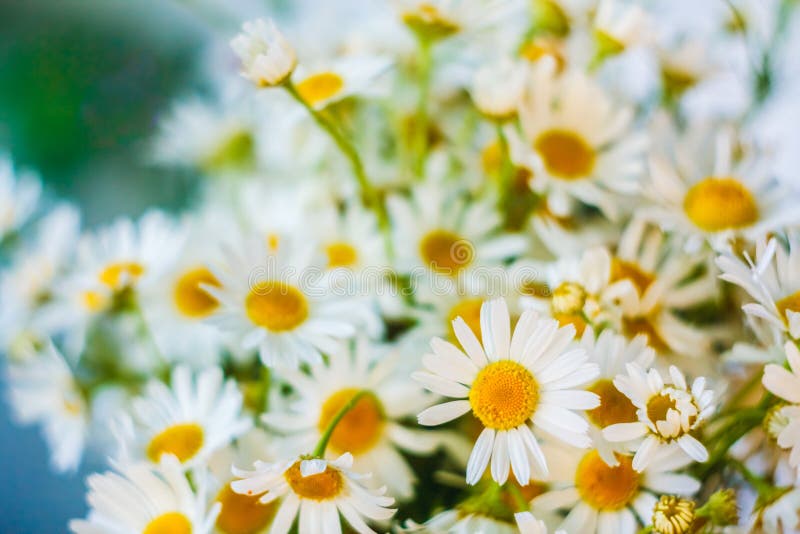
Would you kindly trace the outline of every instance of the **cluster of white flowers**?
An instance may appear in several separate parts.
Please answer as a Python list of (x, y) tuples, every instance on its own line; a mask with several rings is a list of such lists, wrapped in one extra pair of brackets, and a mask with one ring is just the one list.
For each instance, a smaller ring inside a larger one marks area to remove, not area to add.
[[(619, 0), (436, 0), (308, 2), (294, 6), (298, 16), (279, 25), (268, 19), (249, 20), (235, 37), (209, 22), (209, 42), (226, 42), (227, 62), (209, 61), (213, 97), (178, 102), (151, 145), (153, 164), (181, 166), (197, 176), (197, 195), (179, 216), (156, 210), (82, 231), (77, 208), (41, 200), (39, 179), (22, 174), (7, 157), (0, 167), (0, 338), (12, 411), (21, 423), (41, 425), (57, 471), (75, 470), (86, 450), (109, 458), (109, 472), (89, 476), (88, 517), (69, 523), (75, 533), (223, 534), (381, 532), (681, 534), (740, 528), (771, 533), (800, 532), (800, 175), (798, 114), (800, 11), (793, 0), (623, 2)], [(353, 28), (335, 26), (347, 14), (358, 13)]]

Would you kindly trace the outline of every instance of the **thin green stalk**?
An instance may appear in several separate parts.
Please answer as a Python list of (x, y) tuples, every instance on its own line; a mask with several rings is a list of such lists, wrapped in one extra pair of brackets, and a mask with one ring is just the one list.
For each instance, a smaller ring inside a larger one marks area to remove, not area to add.
[(360, 390), (339, 410), (330, 422), (317, 444), (312, 455), (314, 458), (321, 458), (323, 457), (329, 441), (336, 427), (341, 420), (356, 404), (362, 397), (370, 393), (368, 390)]
[(416, 120), (414, 124), (414, 141), (413, 145), (414, 171), (417, 177), (422, 177), (427, 156), (428, 142), (428, 126), (429, 122), (428, 109), (428, 104), (430, 93), (432, 66), (432, 43), (429, 39), (419, 38), (419, 91), (416, 116)]

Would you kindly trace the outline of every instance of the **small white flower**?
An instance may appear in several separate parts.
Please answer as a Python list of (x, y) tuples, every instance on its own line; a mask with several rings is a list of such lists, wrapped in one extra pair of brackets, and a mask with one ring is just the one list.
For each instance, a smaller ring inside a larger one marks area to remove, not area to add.
[(708, 452), (705, 446), (690, 433), (700, 427), (715, 409), (713, 390), (707, 390), (705, 378), (699, 377), (694, 380), (690, 390), (683, 374), (674, 366), (669, 367), (669, 382), (665, 382), (660, 373), (652, 368), (647, 371), (633, 362), (626, 365), (628, 375), (619, 375), (614, 381), (614, 385), (631, 400), (637, 409), (638, 422), (614, 424), (605, 428), (602, 435), (611, 442), (636, 442), (632, 466), (637, 471), (644, 471), (663, 451), (680, 450), (696, 462), (705, 462), (708, 458)]
[(482, 304), (481, 313), (481, 343), (460, 316), (453, 321), (454, 333), (467, 354), (452, 344), (435, 337), (431, 342), (433, 353), (422, 358), (425, 371), (415, 373), (413, 377), (435, 393), (457, 399), (427, 409), (418, 415), (419, 423), (428, 426), (440, 425), (471, 411), (484, 427), (474, 447), (468, 463), (466, 477), (468, 484), (477, 484), (490, 462), (493, 479), (502, 485), (512, 470), (519, 484), (529, 484), (532, 472), (539, 479), (544, 478), (548, 471), (546, 461), (531, 426), (546, 432), (567, 443), (584, 448), (589, 446), (588, 423), (573, 411), (595, 408), (599, 402), (597, 395), (577, 388), (598, 376), (598, 365), (587, 362), (588, 357), (582, 348), (567, 349), (574, 336), (573, 326), (558, 328), (557, 321), (540, 317), (530, 309), (519, 318), (512, 337), (508, 307), (502, 298)]
[(297, 458), (287, 462), (269, 463), (255, 461), (253, 472), (233, 468), (234, 474), (242, 479), (232, 482), (231, 486), (235, 492), (247, 495), (262, 495), (259, 502), (267, 504), (280, 499), (280, 504), (270, 531), (274, 534), (288, 533), (299, 512), (299, 532), (310, 534), (341, 532), (340, 513), (354, 530), (362, 534), (375, 532), (365, 523), (364, 518), (380, 521), (389, 520), (396, 510), (388, 508), (395, 500), (383, 495), (385, 488), (372, 492), (363, 487), (359, 481), (363, 476), (350, 471), (354, 460), (348, 452), (334, 461)]
[(243, 23), (243, 31), (234, 38), (230, 44), (232, 48), (242, 61), (243, 69), (241, 74), (260, 87), (274, 86), (278, 85), (288, 78), (295, 69), (297, 62), (295, 51), (277, 28), (272, 20), (257, 19)]
[(782, 448), (791, 450), (789, 461), (794, 468), (800, 466), (800, 352), (795, 344), (789, 340), (784, 347), (791, 372), (780, 365), (770, 364), (765, 366), (762, 382), (765, 388), (791, 405), (781, 409), (781, 415), (789, 420), (783, 428), (778, 435), (778, 445)]
[(378, 93), (376, 89), (378, 78), (386, 72), (391, 65), (390, 61), (386, 58), (375, 56), (366, 56), (362, 57), (345, 57), (316, 68), (299, 67), (292, 77), (292, 81), (299, 96), (316, 109), (322, 109), (331, 104), (353, 95), (366, 96)]

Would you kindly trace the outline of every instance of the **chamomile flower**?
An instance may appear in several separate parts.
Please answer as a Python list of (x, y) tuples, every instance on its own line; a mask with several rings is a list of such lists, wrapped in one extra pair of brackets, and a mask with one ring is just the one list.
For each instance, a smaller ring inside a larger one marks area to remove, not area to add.
[(89, 491), (87, 499), (90, 509), (87, 519), (70, 521), (70, 530), (76, 534), (95, 534), (99, 533), (130, 534), (142, 532), (149, 534), (163, 533), (178, 534), (210, 534), (218, 509), (218, 505), (209, 510), (205, 510), (204, 484), (195, 492), (184, 474), (178, 461), (173, 457), (168, 456), (158, 465), (140, 463), (119, 467), (117, 471), (91, 475), (88, 479)]
[(674, 366), (669, 367), (669, 382), (665, 382), (658, 370), (652, 368), (647, 371), (633, 362), (626, 365), (627, 373), (619, 375), (614, 381), (616, 388), (631, 400), (637, 409), (636, 414), (638, 421), (614, 424), (604, 428), (603, 435), (610, 442), (636, 442), (635, 453), (631, 465), (635, 471), (642, 472), (666, 451), (681, 451), (694, 461), (705, 462), (708, 458), (708, 452), (705, 446), (691, 433), (701, 427), (715, 409), (713, 402), (714, 391), (706, 389), (705, 377), (696, 377), (690, 389), (683, 374)]
[(786, 420), (777, 436), (777, 442), (780, 447), (791, 450), (789, 458), (790, 465), (796, 467), (800, 466), (800, 352), (794, 342), (787, 342), (784, 347), (790, 370), (775, 364), (769, 364), (765, 367), (762, 381), (766, 389), (790, 404), (779, 411)]
[(617, 0), (602, 0), (599, 4), (592, 24), (596, 48), (596, 58), (603, 59), (621, 53), (630, 47), (642, 42), (647, 36), (648, 19), (645, 11), (639, 5), (627, 5)]
[(30, 218), (37, 206), (41, 192), (41, 184), (38, 177), (26, 172), (16, 173), (11, 159), (7, 156), (0, 156), (0, 241), (20, 228)]
[(294, 247), (292, 243), (282, 243), (276, 250), (272, 250), (259, 239), (252, 240), (239, 251), (232, 251), (226, 255), (227, 266), (214, 267), (212, 270), (222, 287), (202, 286), (222, 304), (217, 312), (208, 319), (240, 339), (242, 347), (248, 349), (257, 348), (262, 362), (268, 366), (297, 367), (299, 362), (318, 363), (321, 359), (321, 353), (335, 347), (335, 340), (354, 337), (356, 326), (371, 322), (376, 309), (363, 300), (346, 298), (331, 291), (330, 278), (323, 276), (323, 270), (314, 264), (315, 250), (313, 246)]
[(253, 472), (234, 468), (234, 474), (242, 479), (232, 483), (231, 487), (238, 493), (249, 495), (262, 495), (260, 501), (265, 504), (278, 500), (280, 504), (271, 529), (274, 534), (288, 533), (299, 513), (298, 531), (305, 533), (341, 532), (340, 514), (354, 530), (362, 534), (374, 532), (363, 519), (382, 521), (389, 519), (396, 510), (388, 508), (395, 500), (383, 495), (383, 491), (372, 492), (363, 487), (359, 480), (364, 477), (351, 471), (353, 460), (352, 455), (345, 453), (335, 460), (307, 459), (301, 457), (285, 462), (271, 463), (255, 462)]
[(466, 354), (452, 344), (437, 338), (430, 341), (434, 353), (423, 357), (424, 370), (415, 374), (414, 378), (436, 393), (456, 399), (427, 409), (418, 415), (419, 424), (433, 426), (445, 423), (471, 411), (484, 427), (474, 447), (468, 463), (466, 478), (469, 484), (476, 484), (491, 461), (492, 478), (502, 484), (507, 480), (510, 469), (521, 484), (528, 484), (532, 472), (539, 478), (546, 476), (548, 467), (531, 425), (577, 447), (589, 447), (590, 441), (587, 435), (588, 423), (572, 411), (596, 408), (599, 402), (597, 395), (576, 388), (598, 377), (598, 366), (587, 362), (588, 357), (583, 349), (566, 350), (574, 335), (574, 326), (559, 328), (557, 321), (538, 317), (534, 311), (526, 311), (518, 321), (512, 337), (508, 309), (503, 299), (483, 303), (481, 310), (481, 343), (460, 316), (453, 323), (456, 336)]
[(123, 460), (145, 458), (156, 464), (166, 455), (174, 455), (185, 468), (203, 464), (213, 453), (250, 428), (252, 422), (241, 414), (243, 397), (233, 380), (225, 381), (221, 370), (217, 367), (212, 367), (193, 375), (188, 367), (182, 365), (174, 368), (169, 387), (157, 379), (152, 379), (145, 387), (144, 395), (131, 401), (132, 417), (126, 413), (121, 416), (117, 433), (120, 447), (119, 456)]
[(634, 470), (631, 456), (617, 454), (617, 465), (611, 466), (604, 461), (598, 451), (593, 449), (588, 451), (563, 451), (550, 490), (532, 500), (533, 511), (571, 510), (559, 527), (567, 533), (634, 534), (651, 522), (653, 508), (660, 494), (691, 495), (700, 488), (700, 482), (689, 475), (673, 472), (687, 466), (691, 461), (678, 451), (660, 450), (655, 461), (642, 471)]
[(257, 87), (265, 87), (278, 85), (285, 81), (293, 72), (297, 63), (295, 51), (273, 22), (262, 19), (258, 19), (243, 23), (242, 33), (238, 34), (230, 43), (231, 47), (243, 63), (241, 75), (254, 83)]
[(745, 304), (742, 308), (748, 315), (763, 319), (779, 331), (786, 332), (793, 338), (800, 338), (800, 283), (795, 274), (800, 268), (800, 236), (790, 232), (787, 246), (780, 244), (776, 238), (769, 239), (761, 238), (756, 242), (755, 261), (748, 258), (746, 262), (730, 252), (717, 257), (717, 264), (722, 271), (720, 278), (743, 288), (757, 302)]
[(398, 362), (399, 354), (385, 355), (379, 361), (376, 356), (385, 352), (362, 337), (357, 339), (354, 349), (344, 346), (330, 357), (330, 366), (321, 365), (312, 367), (310, 376), (294, 371), (283, 371), (282, 376), (301, 397), (292, 401), (288, 412), (271, 411), (263, 415), (263, 420), (276, 431), (290, 434), (285, 443), (293, 450), (311, 450), (338, 411), (355, 395), (363, 390), (368, 391), (338, 423), (328, 445), (328, 454), (334, 458), (348, 451), (353, 456), (354, 467), (358, 472), (372, 473), (376, 484), (388, 486), (390, 495), (404, 499), (412, 497), (416, 477), (399, 450), (418, 455), (429, 455), (439, 446), (438, 434), (405, 427), (400, 421), (418, 412), (431, 404), (432, 399), (423, 392), (419, 385), (396, 373), (394, 368)]
[(376, 94), (377, 79), (388, 70), (391, 64), (385, 57), (345, 57), (332, 62), (324, 67), (312, 68), (298, 67), (293, 76), (292, 81), (299, 96), (312, 107), (316, 109), (322, 109), (331, 104), (351, 96), (367, 96)]
[(556, 215), (570, 215), (575, 200), (597, 207), (612, 219), (620, 213), (619, 195), (635, 193), (643, 169), (643, 152), (646, 142), (645, 135), (632, 132), (633, 113), (632, 109), (616, 106), (597, 84), (581, 71), (570, 71), (562, 75), (555, 75), (553, 61), (542, 61), (534, 68), (518, 113), (523, 136), (510, 129), (511, 156), (516, 163), (531, 169), (533, 175), (529, 185), (535, 192), (547, 195), (550, 208)]
[(15, 418), (23, 424), (37, 423), (42, 425), (45, 438), (52, 452), (51, 464), (58, 471), (74, 471), (80, 463), (88, 433), (89, 409), (70, 368), (63, 357), (49, 340), (43, 350), (39, 353), (30, 357), (23, 362), (10, 364), (7, 372), (9, 384), (9, 395), (11, 407)]

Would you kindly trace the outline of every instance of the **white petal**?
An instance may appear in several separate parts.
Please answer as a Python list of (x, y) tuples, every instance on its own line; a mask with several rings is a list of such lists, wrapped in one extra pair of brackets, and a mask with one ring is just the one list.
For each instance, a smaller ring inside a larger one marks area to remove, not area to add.
[(495, 433), (494, 429), (485, 428), (480, 435), (476, 442), (468, 461), (466, 473), (466, 480), (468, 484), (473, 485), (479, 481), (485, 471), (490, 459), (494, 443)]
[(425, 410), (418, 415), (418, 423), (425, 426), (436, 426), (450, 421), (459, 417), (469, 411), (471, 407), (469, 401), (465, 400), (456, 400), (433, 406)]

